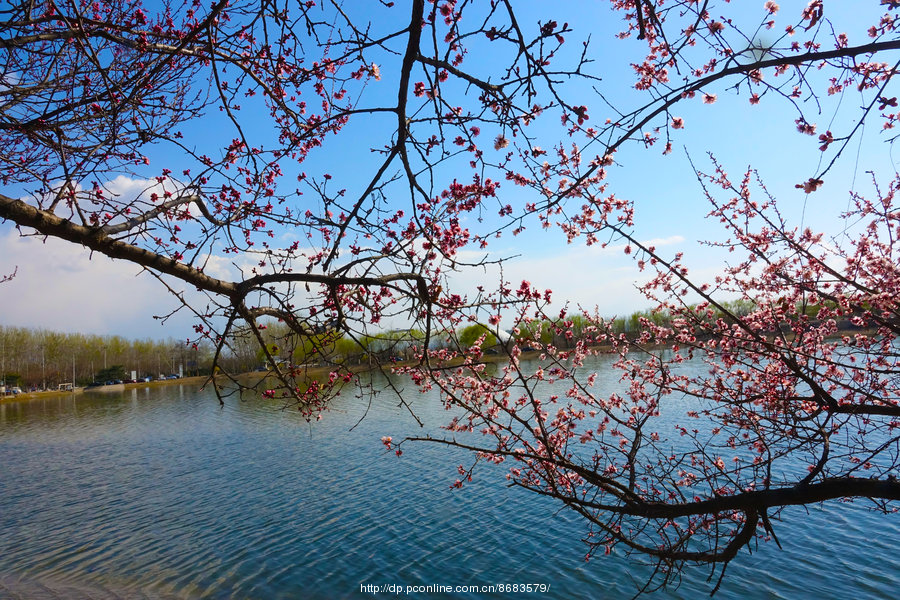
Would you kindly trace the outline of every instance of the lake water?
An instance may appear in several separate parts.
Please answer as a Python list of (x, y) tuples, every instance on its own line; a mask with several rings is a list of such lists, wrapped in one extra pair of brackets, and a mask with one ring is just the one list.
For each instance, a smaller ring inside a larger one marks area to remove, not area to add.
[[(374, 398), (364, 420), (351, 431), (368, 406), (350, 393), (338, 398), (320, 422), (309, 425), (297, 414), (263, 399), (230, 400), (221, 408), (212, 394), (188, 385), (171, 385), (106, 396), (90, 395), (0, 405), (0, 599), (226, 598), (629, 598), (644, 570), (615, 555), (584, 561), (584, 523), (552, 502), (504, 485), (504, 466), (482, 469), (462, 491), (449, 489), (464, 456), (434, 444), (405, 445), (400, 459), (384, 450), (380, 437), (422, 433), (407, 411), (386, 393)], [(900, 518), (869, 512), (864, 506), (833, 503), (823, 508), (789, 510), (777, 530), (785, 550), (764, 543), (751, 554), (744, 550), (732, 564), (717, 599), (897, 598), (900, 588)], [(525, 593), (463, 594), (368, 592), (364, 586), (487, 585), (527, 583), (548, 585), (549, 591)], [(449, 420), (434, 397), (421, 396), (409, 385), (407, 397), (428, 430)], [(699, 598), (709, 595), (708, 570), (693, 570), (678, 587), (652, 598)]]

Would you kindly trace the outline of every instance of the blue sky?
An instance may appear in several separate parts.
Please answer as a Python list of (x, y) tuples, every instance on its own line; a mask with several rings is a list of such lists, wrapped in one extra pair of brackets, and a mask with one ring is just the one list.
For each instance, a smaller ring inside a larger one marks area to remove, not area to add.
[[(795, 132), (795, 115), (784, 102), (768, 101), (750, 107), (745, 93), (738, 97), (724, 88), (708, 90), (719, 97), (714, 105), (704, 105), (699, 98), (683, 101), (672, 112), (685, 120), (685, 129), (674, 132), (672, 155), (661, 157), (661, 148), (626, 147), (616, 155), (617, 164), (609, 169), (610, 190), (636, 203), (635, 235), (673, 253), (681, 251), (699, 279), (712, 278), (725, 257), (697, 244), (698, 240), (719, 239), (724, 233), (704, 217), (709, 209), (691, 172), (684, 146), (700, 169), (710, 166), (705, 152), (712, 152), (735, 178), (747, 165), (753, 165), (780, 202), (781, 209), (795, 223), (829, 231), (838, 227), (838, 213), (846, 209), (849, 190), (871, 191), (869, 169), (878, 172), (882, 183), (896, 171), (897, 161), (879, 129), (880, 121), (872, 120), (825, 179), (826, 186), (810, 197), (793, 186), (815, 174), (819, 157), (817, 138)], [(0, 225), (0, 274), (18, 268), (16, 279), (0, 286), (0, 324), (141, 337), (187, 337), (193, 320), (188, 314), (175, 316), (164, 325), (152, 317), (166, 314), (178, 304), (155, 279), (133, 266), (90, 254), (63, 241), (20, 238), (8, 223)], [(613, 248), (605, 250), (580, 244), (567, 245), (559, 230), (542, 231), (535, 221), (520, 237), (505, 236), (490, 248), (491, 256), (518, 256), (503, 269), (508, 280), (528, 279), (538, 286), (553, 289), (557, 304), (567, 301), (587, 307), (597, 306), (603, 315), (625, 314), (650, 305), (633, 290), (639, 275), (632, 261)], [(604, 3), (593, 3), (590, 13), (574, 12), (574, 5), (552, 6), (538, 2), (517, 4), (526, 13), (521, 22), (538, 19), (568, 21), (576, 28), (575, 37), (591, 32), (594, 64), (603, 77), (602, 92), (623, 103), (637, 96), (630, 62), (638, 58), (639, 42), (610, 39), (620, 28), (620, 16), (609, 11)], [(386, 144), (393, 128), (390, 118), (368, 117), (351, 123), (326, 151), (314, 156), (300, 167), (311, 174), (332, 173), (335, 185), (359, 192), (377, 167), (377, 159), (368, 148)], [(851, 43), (865, 43), (865, 30), (884, 11), (874, 2), (826, 3), (830, 20), (850, 33)], [(846, 130), (861, 100), (850, 91), (844, 97), (823, 98), (821, 114), (811, 104), (803, 107), (824, 132), (834, 122)], [(389, 61), (382, 65), (383, 81), (370, 83), (361, 102), (377, 104), (394, 93), (395, 75)], [(490, 282), (495, 274), (479, 272), (457, 276), (456, 282), (464, 291)], [(509, 182), (499, 188), (502, 201), (517, 206), (533, 200)], [(209, 138), (223, 131), (218, 116), (197, 123), (194, 134)], [(778, 25), (794, 20), (806, 2), (781, 2)], [(592, 120), (601, 124), (608, 114), (587, 88), (583, 90)], [(490, 57), (471, 54), (464, 64), (481, 73), (491, 71)], [(146, 185), (138, 178), (114, 180), (109, 187), (131, 193)], [(755, 20), (759, 18), (762, 0), (744, 0), (734, 4)], [(232, 259), (216, 258), (209, 269), (224, 276), (235, 274)], [(560, 133), (547, 128), (540, 145), (549, 149)], [(153, 156), (153, 167), (167, 166), (168, 155)], [(402, 1), (395, 14), (406, 16)], [(460, 180), (471, 177), (471, 171), (461, 171)], [(288, 240), (293, 233), (284, 230), (278, 234)]]

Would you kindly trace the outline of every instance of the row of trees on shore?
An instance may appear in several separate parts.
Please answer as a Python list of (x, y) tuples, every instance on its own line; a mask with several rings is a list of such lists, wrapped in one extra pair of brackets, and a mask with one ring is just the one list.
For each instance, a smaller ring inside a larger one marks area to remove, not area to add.
[[(298, 334), (282, 321), (262, 325), (258, 333), (265, 342), (265, 350), (248, 328), (236, 330), (229, 340), (227, 356), (235, 372), (247, 371), (272, 361), (313, 366), (339, 364), (352, 366), (382, 364), (416, 359), (420, 355), (425, 338), (424, 332), (416, 329), (393, 329), (377, 334), (355, 337), (326, 332), (306, 336)], [(675, 316), (666, 311), (646, 309), (635, 311), (626, 316), (601, 317), (585, 313), (565, 315), (555, 319), (539, 319), (518, 323), (514, 329), (502, 331), (478, 322), (460, 326), (452, 336), (433, 336), (428, 339), (429, 350), (466, 350), (477, 344), (487, 352), (513, 338), (526, 348), (539, 349), (549, 345), (559, 348), (572, 348), (578, 341), (593, 345), (603, 343), (610, 335), (637, 338), (651, 326), (670, 327)], [(755, 309), (754, 303), (746, 299), (723, 303), (723, 308), (732, 314), (747, 315)], [(710, 319), (714, 321), (725, 316), (721, 311), (712, 311)], [(817, 307), (805, 307), (806, 313), (815, 318)]]
[[(40, 328), (0, 326), (0, 382), (32, 389), (55, 389), (61, 384), (73, 382), (78, 386), (104, 380), (114, 367), (120, 367), (128, 375), (133, 371), (139, 377), (181, 372), (185, 375), (207, 375), (212, 372), (215, 347), (207, 340), (187, 342), (170, 337), (165, 339), (128, 339), (122, 336), (59, 332)], [(269, 354), (260, 346), (250, 329), (237, 329), (229, 337), (216, 364), (220, 370), (232, 373), (248, 372), (278, 361), (316, 366), (332, 363), (363, 365), (374, 362), (387, 362), (411, 359), (424, 336), (417, 330), (393, 330), (357, 339), (328, 332), (307, 336), (299, 336), (283, 323), (270, 323), (260, 330)]]
[[(186, 375), (207, 375), (213, 370), (214, 347), (209, 341), (185, 342), (171, 338), (130, 340), (118, 335), (105, 336), (19, 327), (0, 326), (0, 377), (8, 383), (40, 388), (54, 388), (61, 383), (72, 382), (81, 385), (97, 380), (99, 374), (114, 366), (122, 366), (127, 374), (133, 371), (140, 377), (181, 372)], [(417, 329), (395, 329), (376, 334), (354, 338), (328, 331), (302, 337), (284, 323), (274, 322), (262, 326), (259, 333), (266, 343), (264, 349), (249, 329), (234, 330), (218, 359), (219, 368), (232, 373), (246, 372), (277, 362), (314, 366), (333, 364), (361, 366), (413, 360), (420, 354), (425, 335)], [(571, 348), (580, 341), (590, 345), (603, 342), (606, 335), (639, 337), (649, 324), (660, 327), (671, 326), (673, 316), (666, 311), (637, 310), (628, 315), (603, 318), (580, 314), (523, 323), (508, 333), (519, 342), (536, 349), (548, 345), (560, 348)], [(432, 337), (428, 342), (431, 350), (457, 345), (463, 351), (478, 343), (486, 351), (502, 343), (490, 328), (478, 322), (458, 328), (455, 338)], [(755, 305), (747, 299), (724, 303), (724, 308), (733, 314), (746, 315), (754, 311)], [(810, 306), (803, 309), (813, 319), (818, 307)], [(722, 316), (713, 313), (712, 321)]]
[(74, 381), (76, 385), (84, 385), (93, 381), (98, 374), (114, 365), (121, 365), (127, 374), (134, 370), (138, 376), (178, 373), (180, 364), (184, 374), (208, 373), (211, 365), (211, 344), (188, 345), (172, 338), (161, 340), (143, 339), (131, 340), (118, 335), (99, 335), (62, 332), (24, 327), (0, 326), (0, 376), (7, 384), (40, 389), (54, 389), (60, 384)]
[[(35, 389), (56, 389), (60, 384), (72, 382), (79, 385), (105, 380), (114, 367), (121, 367), (127, 375), (133, 371), (140, 377), (181, 372), (185, 375), (207, 375), (212, 372), (215, 349), (211, 342), (204, 339), (188, 342), (170, 337), (163, 339), (128, 339), (122, 336), (59, 332), (40, 328), (0, 326), (0, 382)], [(216, 365), (220, 370), (231, 373), (247, 372), (277, 362), (286, 362), (316, 366), (332, 363), (364, 365), (373, 361), (385, 362), (412, 359), (415, 346), (420, 346), (424, 335), (417, 330), (393, 330), (357, 339), (328, 332), (300, 337), (284, 324), (275, 322), (262, 327), (260, 332), (266, 343), (269, 357), (248, 328), (238, 329), (228, 338)]]

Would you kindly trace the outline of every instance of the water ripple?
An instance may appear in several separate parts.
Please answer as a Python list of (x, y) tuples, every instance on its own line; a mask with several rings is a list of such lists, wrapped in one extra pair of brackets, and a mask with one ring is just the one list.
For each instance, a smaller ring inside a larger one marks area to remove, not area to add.
[[(395, 399), (379, 396), (371, 403), (348, 394), (337, 401), (322, 422), (309, 426), (298, 413), (270, 402), (230, 399), (221, 409), (212, 394), (181, 385), (113, 395), (0, 405), (0, 594), (0, 598), (74, 599), (315, 598), (360, 598), (360, 584), (447, 585), (513, 583), (551, 583), (551, 592), (539, 598), (628, 597), (643, 572), (616, 556), (583, 562), (585, 524), (548, 500), (505, 487), (501, 470), (485, 471), (463, 490), (450, 491), (456, 464), (466, 458), (436, 445), (411, 445), (400, 459), (384, 451), (379, 437), (431, 431), (447, 417), (432, 398), (408, 398), (428, 425), (421, 431)], [(734, 561), (718, 598), (894, 598), (900, 579), (900, 569), (894, 561), (900, 536), (896, 516), (876, 515), (859, 505), (833, 504), (821, 508), (785, 510), (784, 522), (775, 524), (786, 549), (766, 544)], [(659, 598), (695, 598), (709, 593), (706, 573), (691, 572), (680, 586)], [(355, 431), (348, 431), (368, 409), (367, 417)]]

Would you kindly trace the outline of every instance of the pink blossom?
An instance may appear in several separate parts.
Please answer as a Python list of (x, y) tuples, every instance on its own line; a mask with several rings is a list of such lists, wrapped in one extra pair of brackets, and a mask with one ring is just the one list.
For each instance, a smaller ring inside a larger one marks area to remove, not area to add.
[(807, 122), (802, 118), (796, 120), (797, 126), (797, 130), (801, 133), (808, 135), (814, 135), (816, 131), (816, 125)]
[(810, 178), (809, 180), (800, 184), (795, 185), (795, 188), (802, 189), (808, 194), (816, 191), (825, 183), (820, 179)]

